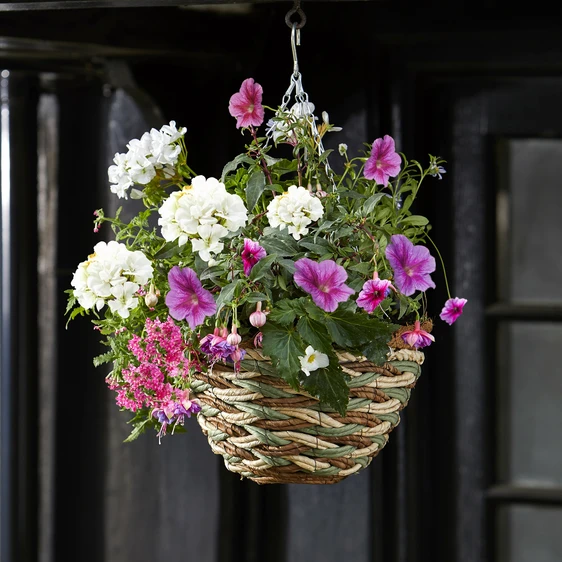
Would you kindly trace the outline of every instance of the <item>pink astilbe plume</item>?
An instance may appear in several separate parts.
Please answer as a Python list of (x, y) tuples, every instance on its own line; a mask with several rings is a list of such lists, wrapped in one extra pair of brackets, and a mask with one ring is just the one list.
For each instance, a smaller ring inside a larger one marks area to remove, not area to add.
[(400, 171), (401, 163), (401, 157), (395, 150), (395, 143), (393, 138), (386, 134), (383, 138), (378, 138), (373, 142), (371, 154), (364, 167), (364, 176), (368, 179), (374, 179), (376, 183), (386, 187), (388, 185), (389, 177), (396, 177)]
[(254, 78), (249, 78), (244, 80), (238, 93), (232, 95), (229, 102), (229, 111), (231, 115), (237, 119), (236, 128), (253, 126), (258, 127), (264, 122), (264, 109), (262, 105), (262, 99), (263, 89), (261, 85), (254, 82)]
[(444, 321), (451, 325), (462, 315), (463, 309), (466, 303), (467, 303), (467, 299), (454, 297), (447, 300), (440, 314), (440, 318)]
[(192, 330), (199, 325), (203, 323), (205, 317), (213, 315), (216, 311), (216, 304), (212, 294), (208, 290), (204, 289), (195, 272), (191, 269), (186, 267), (182, 269), (178, 266), (174, 266), (170, 271), (168, 275), (170, 290), (166, 296), (165, 301), (173, 318), (177, 320), (186, 320)]
[(394, 279), (396, 286), (400, 292), (406, 296), (410, 296), (416, 291), (424, 291), (430, 288), (435, 288), (435, 284), (431, 279), (430, 274), (435, 271), (436, 265), (435, 259), (430, 255), (429, 251), (426, 247), (419, 245), (414, 245), (405, 235), (393, 235), (389, 244), (386, 249), (386, 256), (394, 272)]
[(266, 256), (266, 252), (264, 248), (257, 243), (245, 237), (244, 242), (244, 247), (242, 251), (241, 256), (243, 263), (244, 275), (249, 276), (252, 269), (255, 264)]
[(344, 268), (332, 260), (325, 260), (319, 263), (307, 258), (301, 258), (295, 262), (296, 271), (294, 275), (294, 280), (296, 284), (311, 295), (314, 302), (318, 307), (328, 312), (332, 312), (337, 309), (339, 302), (347, 301), (350, 295), (356, 292), (344, 283), (348, 276)]

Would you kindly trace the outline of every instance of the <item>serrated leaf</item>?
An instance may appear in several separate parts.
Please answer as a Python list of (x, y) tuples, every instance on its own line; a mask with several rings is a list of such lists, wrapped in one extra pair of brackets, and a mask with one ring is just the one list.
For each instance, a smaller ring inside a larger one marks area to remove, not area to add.
[(231, 172), (235, 170), (239, 165), (243, 163), (247, 163), (251, 165), (255, 164), (255, 161), (249, 157), (245, 154), (240, 154), (233, 160), (227, 163), (224, 167), (221, 176), (221, 182), (225, 183), (224, 182), (226, 175)]
[(306, 315), (301, 315), (297, 324), (297, 330), (305, 344), (310, 345), (315, 349), (324, 353), (328, 353), (332, 352), (331, 338), (328, 332), (322, 323), (315, 320)]
[[(388, 343), (394, 330), (392, 330), (389, 335), (385, 337), (381, 336), (374, 339), (362, 347), (360, 349), (361, 353), (370, 361), (376, 364), (381, 365), (386, 362), (389, 349)], [(398, 325), (393, 328), (397, 329)]]
[(326, 404), (336, 410), (340, 415), (345, 416), (349, 401), (349, 388), (346, 383), (344, 374), (336, 357), (332, 356), (328, 367), (311, 372), (303, 383), (304, 388), (310, 393), (318, 397), (322, 403)]
[(260, 279), (266, 275), (271, 272), (271, 266), (275, 261), (278, 255), (274, 254), (271, 254), (266, 256), (260, 260), (253, 266), (249, 276), (252, 280), (256, 281)]
[(264, 171), (260, 169), (254, 172), (250, 177), (246, 186), (245, 192), (246, 194), (246, 203), (248, 211), (252, 211), (263, 193), (266, 183)]
[(93, 363), (95, 367), (98, 367), (104, 364), (108, 363), (113, 360), (115, 355), (113, 351), (109, 351), (105, 353), (97, 356), (93, 358)]
[(289, 236), (284, 236), (279, 231), (279, 234), (272, 236), (265, 236), (260, 239), (260, 245), (266, 250), (268, 254), (276, 254), (283, 257), (293, 256), (299, 252), (299, 248), (293, 238)]
[(263, 338), (263, 352), (272, 359), (272, 363), (280, 375), (295, 389), (299, 389), (299, 382), (300, 362), (299, 357), (305, 356), (305, 347), (298, 333), (293, 329), (279, 326), (268, 321), (262, 328)]
[(297, 315), (297, 310), (295, 305), (296, 301), (284, 299), (277, 302), (270, 311), (269, 318), (270, 321), (283, 326), (287, 326), (292, 325)]
[(143, 434), (151, 423), (153, 419), (147, 418), (143, 422), (136, 424), (133, 430), (129, 436), (123, 442), (131, 442), (138, 438), (142, 434)]

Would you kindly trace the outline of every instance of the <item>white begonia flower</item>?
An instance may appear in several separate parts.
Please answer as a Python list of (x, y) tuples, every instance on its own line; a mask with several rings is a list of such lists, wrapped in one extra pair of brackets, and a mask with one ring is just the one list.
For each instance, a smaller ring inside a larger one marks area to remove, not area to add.
[(289, 187), (286, 192), (276, 197), (269, 203), (266, 214), (270, 226), (282, 230), (287, 228), (289, 233), (298, 241), (303, 234), (308, 234), (307, 226), (323, 216), (324, 210), (321, 201), (315, 197), (304, 187), (294, 185)]
[(184, 187), (181, 191), (173, 192), (164, 202), (158, 211), (160, 215), (158, 223), (161, 227), (163, 238), (168, 242), (177, 240), (180, 246), (190, 240), (194, 251), (198, 251), (203, 261), (209, 261), (212, 253), (219, 253), (224, 248), (224, 244), (219, 240), (230, 232), (234, 232), (245, 225), (248, 217), (247, 210), (242, 199), (237, 195), (228, 193), (224, 185), (215, 178), (206, 178), (202, 176), (197, 176), (192, 179), (192, 185)]
[(87, 261), (81, 262), (73, 276), (71, 284), (74, 288), (73, 294), (84, 309), (90, 309), (95, 306), (98, 311), (107, 303), (113, 312), (117, 312), (124, 317), (128, 317), (129, 313), (124, 311), (137, 307), (138, 300), (133, 296), (142, 284), (146, 284), (152, 279), (153, 267), (147, 257), (140, 250), (130, 251), (124, 244), (114, 241), (97, 243), (94, 248), (94, 253), (89, 256)]
[(325, 368), (329, 366), (329, 357), (325, 354), (321, 352), (315, 350), (312, 346), (308, 346), (305, 351), (306, 356), (300, 356), (299, 358), (301, 369), (306, 376), (310, 376), (310, 373), (320, 368)]
[(338, 150), (340, 155), (343, 156), (347, 153), (348, 147), (348, 145), (344, 143), (340, 143), (338, 146)]

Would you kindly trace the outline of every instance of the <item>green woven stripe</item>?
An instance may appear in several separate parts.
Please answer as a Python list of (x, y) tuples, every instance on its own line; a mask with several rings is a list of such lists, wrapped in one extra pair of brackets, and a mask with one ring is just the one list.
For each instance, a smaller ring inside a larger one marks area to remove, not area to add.
[(261, 419), (272, 420), (286, 420), (290, 418), (288, 416), (268, 407), (247, 402), (243, 403), (240, 402), (236, 404), (237, 409), (250, 414)]
[(414, 374), (418, 378), (421, 373), (421, 366), (414, 362), (406, 361), (393, 361), (389, 363), (403, 373), (406, 372), (410, 372)]
[(369, 373), (364, 373), (359, 376), (350, 378), (352, 379), (346, 382), (349, 388), (355, 388), (368, 385), (372, 383), (375, 380), (381, 377), (380, 373), (371, 372), (367, 372)]
[(243, 425), (242, 427), (247, 431), (256, 437), (262, 443), (268, 445), (276, 446), (280, 446), (287, 445), (293, 442), (282, 438), (272, 434), (270, 431), (260, 428), (249, 425)]
[(258, 392), (267, 398), (290, 398), (294, 396), (294, 394), (289, 393), (270, 385), (250, 379), (240, 379), (231, 381), (239, 387), (246, 389), (252, 392)]
[(399, 424), (400, 418), (399, 414), (396, 412), (390, 412), (392, 413), (383, 414), (376, 416), (382, 421), (386, 421), (390, 422), (393, 427)]
[(409, 400), (411, 392), (411, 389), (407, 388), (385, 388), (384, 391), (389, 397), (398, 399), (402, 404), (406, 404)]
[(350, 456), (357, 448), (349, 445), (340, 447), (328, 449), (311, 449), (305, 452), (299, 453), (306, 456), (315, 457), (336, 458), (341, 457)]

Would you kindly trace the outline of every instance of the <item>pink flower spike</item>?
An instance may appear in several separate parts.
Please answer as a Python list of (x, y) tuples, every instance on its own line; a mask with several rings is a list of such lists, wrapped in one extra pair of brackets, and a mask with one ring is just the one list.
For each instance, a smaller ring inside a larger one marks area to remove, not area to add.
[(262, 105), (262, 98), (263, 90), (262, 86), (254, 82), (254, 78), (249, 78), (243, 81), (239, 92), (231, 96), (229, 103), (229, 111), (231, 115), (237, 119), (236, 128), (246, 128), (250, 126), (260, 126), (264, 120), (264, 109)]
[(414, 330), (406, 331), (401, 334), (402, 339), (409, 345), (415, 349), (428, 346), (436, 340), (431, 334), (426, 331), (421, 329), (419, 320), (416, 320), (414, 326)]
[(389, 294), (392, 287), (390, 280), (382, 280), (378, 278), (378, 274), (375, 274), (374, 278), (365, 282), (357, 300), (357, 305), (365, 310), (369, 313), (372, 313)]
[(435, 288), (435, 284), (431, 279), (430, 274), (435, 271), (436, 267), (435, 259), (430, 255), (429, 251), (426, 247), (419, 245), (414, 245), (405, 235), (393, 235), (390, 242), (385, 251), (386, 256), (394, 272), (394, 281), (399, 291), (406, 296), (410, 296), (417, 290), (424, 291), (430, 288)]
[(203, 288), (195, 272), (191, 269), (186, 267), (182, 269), (178, 266), (174, 266), (170, 271), (168, 275), (170, 290), (166, 296), (165, 301), (170, 311), (170, 316), (177, 320), (186, 320), (192, 330), (199, 325), (203, 323), (205, 317), (213, 315), (216, 311), (216, 304), (212, 294), (207, 290)]
[(440, 318), (444, 321), (451, 325), (462, 315), (463, 309), (466, 303), (467, 303), (467, 299), (454, 297), (447, 300), (440, 314)]
[(255, 264), (266, 256), (266, 250), (257, 243), (245, 237), (244, 242), (244, 247), (241, 256), (243, 262), (244, 274), (247, 276), (249, 276), (252, 269)]
[(319, 263), (307, 258), (301, 258), (295, 262), (296, 271), (294, 276), (294, 280), (296, 284), (311, 295), (314, 302), (318, 307), (328, 312), (332, 312), (336, 310), (340, 302), (345, 302), (355, 291), (345, 284), (348, 276), (344, 268), (332, 260), (325, 260)]
[(382, 138), (378, 138), (373, 142), (371, 154), (364, 167), (364, 176), (368, 179), (374, 179), (376, 183), (386, 187), (388, 185), (389, 177), (396, 177), (400, 171), (401, 163), (401, 157), (395, 150), (395, 141), (391, 136), (386, 135)]

